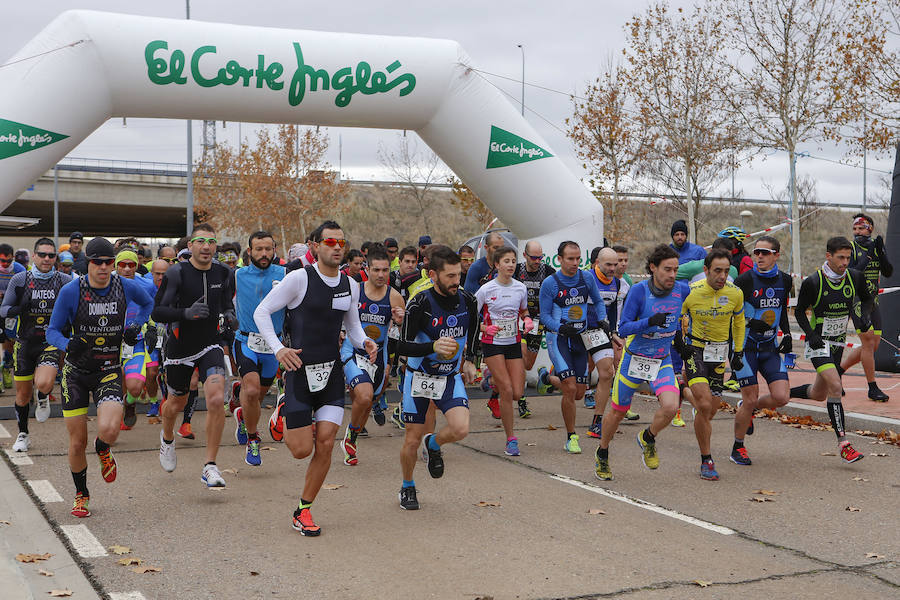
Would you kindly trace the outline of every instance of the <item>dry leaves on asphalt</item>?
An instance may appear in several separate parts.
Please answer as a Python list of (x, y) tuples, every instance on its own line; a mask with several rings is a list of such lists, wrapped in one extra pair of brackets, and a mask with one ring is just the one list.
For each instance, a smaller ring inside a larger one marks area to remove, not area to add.
[(837, 456), (837, 454), (833, 452), (823, 452), (819, 454), (822, 456)]
[(865, 558), (870, 559), (877, 559), (886, 558), (883, 556), (873, 552), (870, 552), (866, 553)]
[(274, 448), (270, 446), (264, 446), (260, 448), (260, 451), (274, 451)]
[(778, 494), (778, 492), (772, 490), (760, 489), (759, 489), (754, 491), (755, 494), (758, 494), (768, 496), (773, 496)]
[(118, 555), (122, 555), (131, 553), (131, 549), (127, 547), (118, 545), (114, 545), (107, 548), (112, 553)]
[(701, 580), (698, 579), (691, 582), (700, 587), (704, 587), (704, 588), (709, 586), (713, 583), (711, 581)]
[(845, 509), (846, 511), (851, 512), (861, 512), (861, 509), (857, 507), (851, 506), (847, 506)]
[(139, 574), (150, 573), (154, 573), (161, 572), (161, 569), (156, 567), (150, 566), (139, 566), (131, 569), (131, 571)]
[(40, 554), (28, 553), (20, 553), (15, 556), (16, 560), (23, 563), (32, 563), (47, 560), (53, 556), (51, 553)]
[(238, 470), (236, 469), (229, 469), (231, 468), (222, 470), (222, 473), (225, 473), (230, 474), (236, 476), (238, 475)]
[(479, 502), (475, 504), (475, 506), (482, 507), (500, 507), (502, 502), (498, 501), (479, 501)]
[(52, 597), (68, 597), (72, 596), (73, 592), (68, 589), (54, 589), (47, 593)]
[(528, 443), (525, 445), (530, 446), (537, 446), (537, 444), (535, 443)]
[(160, 418), (158, 417), (149, 417), (148, 420), (148, 424), (161, 424), (162, 422)]
[(547, 429), (552, 431), (557, 430), (557, 429), (558, 428), (551, 424), (548, 424), (547, 427)]
[(322, 489), (327, 490), (336, 490), (344, 487), (344, 485), (342, 484), (331, 484), (327, 483), (322, 486)]
[(603, 510), (594, 508), (593, 509), (589, 509), (588, 514), (593, 515), (603, 515), (607, 514)]
[(252, 576), (258, 576), (259, 574), (259, 572), (255, 571), (251, 571), (248, 573)]
[(868, 455), (878, 457), (887, 457), (890, 455), (886, 453), (871, 453)]
[(48, 577), (52, 577), (55, 573), (48, 571), (44, 569), (39, 569), (38, 574), (42, 576)]
[(760, 503), (768, 502), (772, 502), (776, 501), (772, 498), (768, 497), (752, 497), (747, 500), (754, 501)]
[(870, 480), (865, 478), (864, 478), (857, 476), (851, 479), (854, 481), (861, 482), (867, 482)]
[(11, 522), (4, 520), (0, 520), (0, 525), (11, 525)]
[(124, 558), (117, 561), (118, 564), (124, 566), (137, 566), (142, 564), (142, 559), (134, 557)]

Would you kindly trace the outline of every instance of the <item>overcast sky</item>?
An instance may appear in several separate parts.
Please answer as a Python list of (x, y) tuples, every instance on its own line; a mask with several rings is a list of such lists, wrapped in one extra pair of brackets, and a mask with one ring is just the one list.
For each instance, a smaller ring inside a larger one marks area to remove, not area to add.
[[(384, 1), (247, 0), (191, 0), (192, 19), (262, 26), (375, 34), (445, 38), (456, 40), (467, 50), (477, 68), (520, 80), (523, 56), (516, 44), (525, 44), (525, 82), (565, 92), (560, 94), (526, 86), (526, 117), (578, 178), (586, 177), (563, 131), (565, 118), (572, 114), (572, 102), (565, 94), (582, 93), (587, 83), (599, 75), (610, 57), (619, 57), (624, 44), (623, 26), (632, 15), (646, 6), (645, 2), (591, 0), (544, 2), (456, 0), (448, 3)], [(186, 137), (184, 121), (129, 119), (125, 128), (120, 120), (109, 121), (72, 151), (71, 157), (184, 162)], [(185, 2), (174, 0), (143, 2), (116, 0), (42, 0), (38, 2), (5, 2), (2, 11), (6, 25), (0, 44), (0, 61), (5, 61), (59, 13), (71, 7), (184, 19)], [(338, 137), (342, 138), (342, 176), (354, 179), (388, 179), (375, 155), (379, 144), (394, 145), (397, 133), (389, 131), (340, 128), (329, 128), (332, 144), (328, 159), (336, 167), (338, 163)], [(828, 202), (861, 202), (863, 170), (808, 158), (798, 160), (798, 174), (816, 178), (820, 200)], [(736, 171), (735, 189), (750, 198), (769, 198), (765, 183), (777, 188), (785, 187), (788, 171), (787, 156), (779, 151)], [(869, 157), (868, 196), (885, 195), (881, 171), (891, 171), (893, 157)], [(238, 124), (229, 122), (224, 130), (219, 122), (216, 137), (234, 144), (238, 141)], [(841, 160), (841, 153), (829, 145), (822, 148), (813, 145), (805, 148), (811, 155)], [(519, 83), (489, 77), (494, 84), (518, 99), (521, 92)], [(194, 157), (199, 156), (200, 122), (194, 121)], [(241, 128), (243, 137), (251, 136), (258, 125), (244, 124)], [(730, 196), (731, 184), (727, 180), (720, 193)], [(692, 3), (677, 1), (673, 5), (687, 6)]]

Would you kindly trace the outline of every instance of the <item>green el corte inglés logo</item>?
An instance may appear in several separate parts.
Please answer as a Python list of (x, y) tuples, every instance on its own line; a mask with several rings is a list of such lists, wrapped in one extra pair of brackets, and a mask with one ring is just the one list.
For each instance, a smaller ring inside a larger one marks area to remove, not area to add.
[(65, 139), (69, 136), (49, 131), (25, 124), (0, 118), (0, 159), (4, 159), (46, 146)]
[(509, 166), (553, 156), (550, 152), (534, 143), (512, 133), (492, 125), (491, 130), (490, 142), (486, 168), (489, 169)]

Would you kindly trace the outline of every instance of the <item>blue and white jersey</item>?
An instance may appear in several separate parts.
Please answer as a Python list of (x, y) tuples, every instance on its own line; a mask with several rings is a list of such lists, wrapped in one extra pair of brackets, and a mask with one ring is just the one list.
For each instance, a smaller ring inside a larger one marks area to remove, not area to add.
[[(683, 302), (690, 292), (690, 286), (685, 281), (676, 281), (672, 290), (667, 295), (657, 296), (652, 293), (646, 280), (632, 286), (624, 303), (618, 331), (621, 336), (626, 337), (625, 349), (633, 354), (654, 358), (662, 358), (669, 355), (673, 340), (680, 324), (679, 320)], [(664, 326), (650, 326), (647, 320), (656, 313), (669, 313)]]
[[(253, 319), (254, 312), (262, 300), (285, 276), (285, 267), (273, 264), (265, 269), (260, 269), (252, 264), (234, 271), (235, 285), (235, 310), (239, 325), (239, 330), (235, 332), (235, 339), (242, 341), (247, 341), (248, 333), (259, 333), (259, 329)], [(283, 329), (285, 310), (281, 309), (271, 314), (274, 330), (279, 334)]]
[(560, 271), (545, 279), (541, 285), (540, 300), (541, 321), (550, 332), (558, 332), (560, 326), (564, 323), (583, 323), (586, 330), (588, 322), (588, 310), (593, 311), (597, 322), (607, 319), (606, 309), (599, 292), (592, 279), (585, 276), (583, 272), (579, 270), (571, 277), (566, 276)]

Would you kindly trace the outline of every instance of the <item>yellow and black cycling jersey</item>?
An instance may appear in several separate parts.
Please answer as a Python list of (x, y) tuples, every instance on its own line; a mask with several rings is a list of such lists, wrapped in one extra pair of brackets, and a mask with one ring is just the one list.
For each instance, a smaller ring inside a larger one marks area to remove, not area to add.
[(719, 343), (731, 341), (735, 351), (743, 351), (745, 336), (744, 294), (737, 286), (727, 281), (721, 290), (714, 290), (705, 278), (690, 285), (690, 292), (682, 306), (682, 318), (687, 317), (686, 332), (688, 342), (693, 346), (702, 347), (709, 343)]

